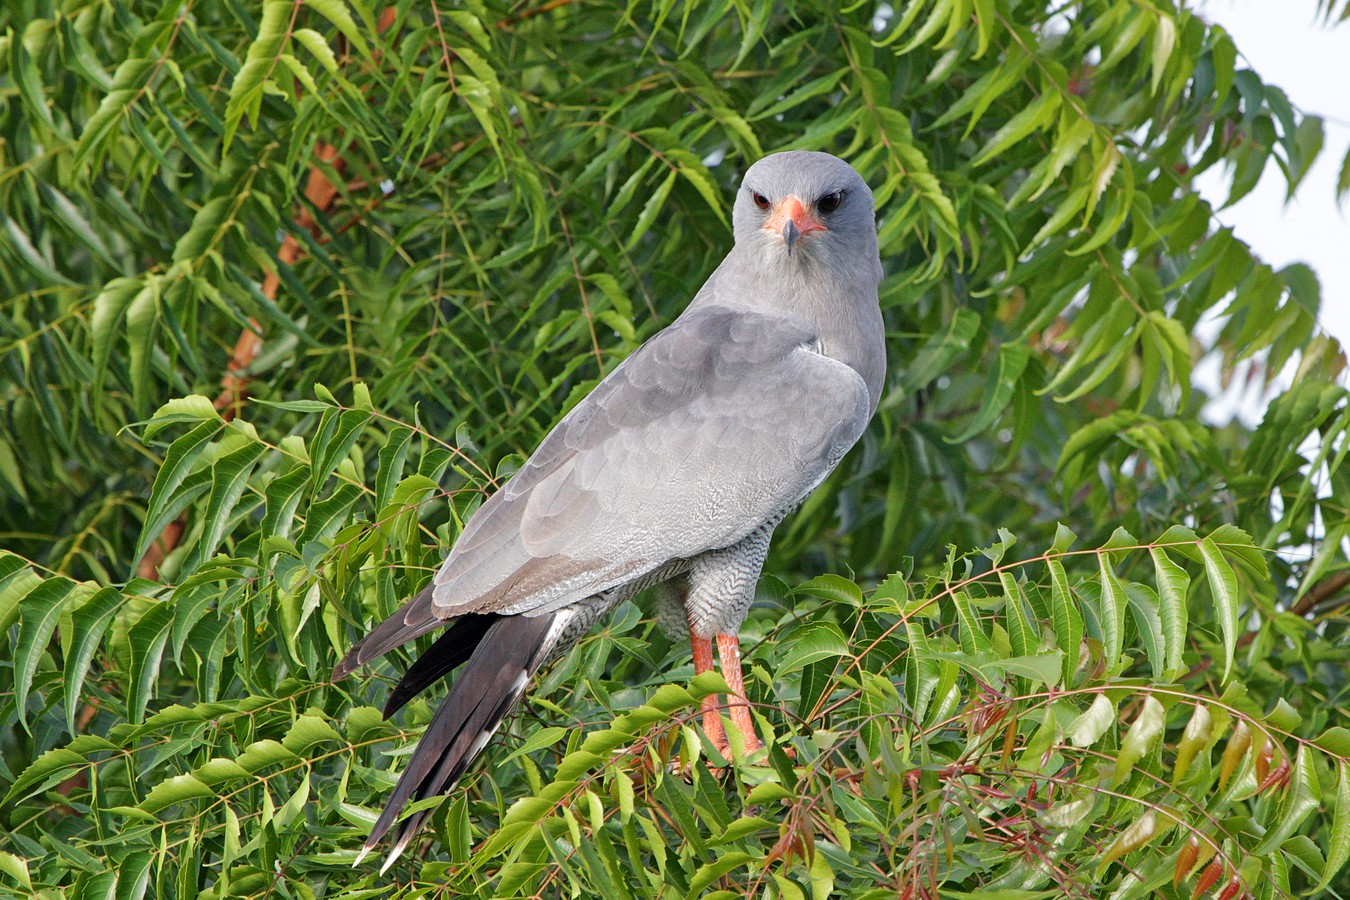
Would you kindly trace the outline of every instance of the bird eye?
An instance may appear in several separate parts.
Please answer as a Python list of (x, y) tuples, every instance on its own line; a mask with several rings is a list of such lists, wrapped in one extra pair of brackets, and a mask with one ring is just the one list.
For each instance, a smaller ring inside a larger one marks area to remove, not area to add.
[(762, 210), (767, 210), (770, 206), (770, 201), (765, 196), (758, 192), (752, 192), (753, 201), (758, 208)]
[(831, 213), (838, 209), (842, 201), (843, 195), (843, 191), (835, 191), (820, 198), (817, 202), (816, 206), (819, 211), (826, 214)]

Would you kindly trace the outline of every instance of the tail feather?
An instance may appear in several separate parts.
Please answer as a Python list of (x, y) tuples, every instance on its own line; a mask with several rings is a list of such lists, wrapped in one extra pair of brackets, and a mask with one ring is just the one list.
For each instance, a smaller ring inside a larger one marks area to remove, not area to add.
[(447, 632), (413, 662), (388, 697), (383, 712), (384, 718), (389, 718), (420, 692), (469, 659), (493, 623), (502, 618), (494, 614), (466, 614), (455, 619)]
[[(520, 698), (533, 675), (549, 656), (562, 630), (566, 612), (531, 617), (517, 616), (498, 617), (488, 626), (418, 744), (385, 807), (365, 843), (363, 855), (386, 835), (408, 802), (445, 792), (459, 779)], [(399, 826), (397, 842), (385, 864), (386, 870), (406, 847), (428, 813), (424, 810), (412, 815)], [(437, 670), (439, 664), (427, 664), (424, 674)]]
[(447, 624), (446, 620), (436, 615), (433, 605), (432, 592), (435, 584), (434, 580), (396, 612), (374, 628), (364, 637), (351, 647), (348, 652), (334, 668), (331, 678), (333, 682), (339, 681), (356, 668), (409, 641)]

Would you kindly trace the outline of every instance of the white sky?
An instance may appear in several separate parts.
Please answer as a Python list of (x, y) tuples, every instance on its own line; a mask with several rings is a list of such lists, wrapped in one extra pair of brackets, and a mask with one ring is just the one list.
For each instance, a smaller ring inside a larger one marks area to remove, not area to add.
[[(1316, 0), (1199, 0), (1197, 9), (1204, 18), (1221, 25), (1231, 34), (1241, 57), (1266, 83), (1281, 86), (1297, 109), (1325, 117), (1324, 148), (1304, 180), (1295, 199), (1285, 206), (1286, 186), (1281, 173), (1272, 161), (1255, 190), (1229, 209), (1219, 210), (1216, 215), (1263, 259), (1277, 269), (1295, 260), (1307, 263), (1317, 272), (1322, 286), (1321, 322), (1343, 345), (1350, 346), (1350, 207), (1342, 209), (1335, 200), (1335, 180), (1350, 143), (1350, 24), (1324, 27), (1316, 18)], [(1202, 193), (1216, 208), (1228, 198), (1228, 172), (1209, 172), (1197, 180)]]

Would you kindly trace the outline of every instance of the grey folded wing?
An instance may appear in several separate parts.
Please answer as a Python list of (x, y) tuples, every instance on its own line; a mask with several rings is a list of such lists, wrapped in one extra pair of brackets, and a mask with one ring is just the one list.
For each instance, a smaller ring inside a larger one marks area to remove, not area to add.
[(522, 468), (476, 512), (435, 578), (432, 593), (434, 615), (443, 619), (467, 613), (542, 614), (628, 582), (670, 562), (734, 544), (773, 516), (796, 505), (825, 478), (865, 429), (870, 409), (867, 387), (853, 368), (819, 353), (815, 332), (800, 319), (716, 306), (691, 309), (627, 358), (555, 427)]

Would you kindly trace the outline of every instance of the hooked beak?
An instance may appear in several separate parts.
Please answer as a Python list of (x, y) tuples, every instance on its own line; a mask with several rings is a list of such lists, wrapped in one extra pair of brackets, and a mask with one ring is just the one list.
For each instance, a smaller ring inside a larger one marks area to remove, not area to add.
[(793, 252), (798, 240), (812, 232), (829, 230), (824, 223), (795, 196), (789, 195), (776, 206), (764, 226), (765, 229), (780, 234), (790, 256)]

